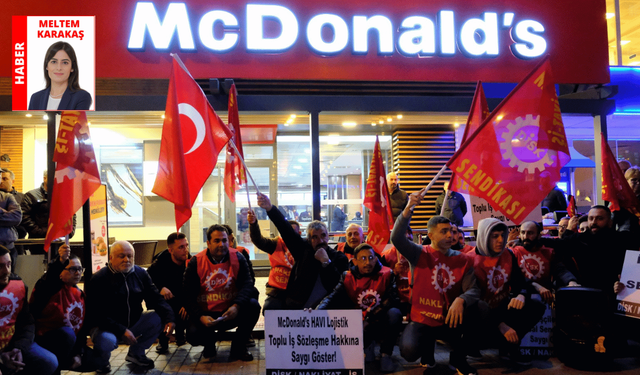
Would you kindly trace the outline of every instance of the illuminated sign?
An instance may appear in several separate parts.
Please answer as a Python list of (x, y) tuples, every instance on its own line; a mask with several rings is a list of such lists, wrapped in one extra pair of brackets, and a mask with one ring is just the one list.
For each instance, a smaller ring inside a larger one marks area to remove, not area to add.
[[(154, 4), (150, 2), (137, 2), (128, 41), (128, 49), (133, 51), (145, 49), (145, 43), (151, 43), (156, 50), (168, 50), (175, 35), (180, 49), (184, 51), (197, 51), (195, 36), (206, 50), (217, 53), (228, 53), (238, 49), (242, 31), (246, 52), (270, 54), (287, 52), (304, 38), (309, 49), (314, 53), (321, 56), (340, 54), (348, 50), (353, 55), (369, 55), (371, 35), (376, 35), (378, 56), (389, 56), (397, 53), (410, 57), (433, 56), (454, 56), (460, 51), (464, 56), (494, 58), (500, 54), (500, 38), (509, 38), (514, 42), (508, 45), (513, 55), (523, 60), (541, 57), (547, 50), (544, 25), (536, 20), (519, 17), (513, 12), (500, 13), (487, 11), (475, 18), (457, 19), (455, 10), (441, 10), (435, 15), (409, 15), (397, 23), (388, 17), (380, 14), (370, 15), (354, 14), (349, 19), (337, 14), (323, 13), (312, 16), (303, 26), (292, 10), (282, 5), (247, 4), (243, 27), (235, 14), (222, 10), (213, 10), (201, 15), (197, 28), (191, 25), (186, 3), (170, 3), (163, 18), (159, 16)], [(275, 22), (278, 26), (277, 36), (267, 32), (266, 24)], [(150, 41), (144, 40), (148, 34)]]

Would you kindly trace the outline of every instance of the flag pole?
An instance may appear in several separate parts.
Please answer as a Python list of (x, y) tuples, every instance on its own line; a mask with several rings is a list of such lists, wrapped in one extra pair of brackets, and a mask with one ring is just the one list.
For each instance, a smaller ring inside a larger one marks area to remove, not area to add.
[(449, 198), (449, 194), (448, 196), (449, 191), (447, 188), (445, 191), (445, 197), (443, 201), (443, 204), (441, 208), (441, 212), (438, 214), (443, 217), (445, 209), (447, 206)]
[[(444, 172), (448, 166), (445, 164), (438, 173), (434, 176), (432, 180), (423, 190), (421, 194), (421, 197), (424, 197), (426, 195), (427, 191), (429, 191), (432, 186)], [(412, 212), (414, 210), (415, 206), (414, 206), (410, 208)]]
[[(244, 160), (240, 154), (240, 153), (236, 147), (234, 142), (230, 139), (228, 143), (236, 152), (238, 158), (239, 158), (243, 165), (255, 188), (257, 193), (261, 194), (261, 193), (247, 166)], [(247, 191), (248, 193), (248, 188)]]

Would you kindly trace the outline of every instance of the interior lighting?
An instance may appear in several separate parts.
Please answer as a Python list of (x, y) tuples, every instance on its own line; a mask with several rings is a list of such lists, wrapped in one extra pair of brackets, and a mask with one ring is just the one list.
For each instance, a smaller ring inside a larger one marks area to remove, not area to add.
[(297, 117), (296, 114), (291, 114), (290, 117), (291, 119), (295, 119)]
[(621, 46), (623, 46), (631, 42), (628, 40), (621, 40), (620, 43)]
[(28, 113), (25, 115), (27, 118), (31, 118), (32, 116), (32, 114)]
[(606, 13), (606, 19), (610, 19), (615, 17), (615, 13)]
[(43, 115), (43, 120), (47, 121), (48, 120), (48, 116), (46, 115), (47, 114)]
[(384, 124), (384, 120), (383, 119), (379, 119), (379, 123), (382, 124)]
[(346, 121), (342, 123), (342, 126), (350, 128), (354, 127), (358, 124), (355, 122)]
[(308, 163), (308, 159), (304, 158), (300, 158), (297, 160), (301, 163)]
[(458, 128), (459, 126), (459, 122), (458, 124), (457, 122), (453, 124), (454, 128)]
[(392, 117), (388, 116), (390, 117), (387, 117), (387, 122), (392, 122), (393, 121)]
[(371, 124), (371, 126), (375, 126), (374, 127), (378, 124), (374, 121), (372, 121)]
[(397, 119), (402, 119), (403, 117), (403, 115), (402, 114), (398, 114), (397, 117)]
[(301, 170), (302, 168), (303, 167), (299, 165), (296, 165), (292, 167), (294, 168), (292, 169), (296, 169)]
[(165, 119), (165, 114), (162, 114), (161, 117), (163, 119)]

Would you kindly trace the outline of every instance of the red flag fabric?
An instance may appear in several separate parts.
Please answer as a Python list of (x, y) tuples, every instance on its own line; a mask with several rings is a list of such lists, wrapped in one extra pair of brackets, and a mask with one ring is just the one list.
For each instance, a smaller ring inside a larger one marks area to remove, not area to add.
[[(463, 135), (461, 144), (464, 144), (470, 135), (474, 133), (489, 115), (489, 109), (481, 81), (478, 81), (468, 118)], [(469, 185), (460, 178), (453, 171), (451, 178), (451, 182), (448, 190), (456, 191), (460, 193), (469, 193)]]
[[(235, 203), (235, 192), (240, 189), (241, 185), (246, 184), (247, 181), (243, 164), (237, 156), (234, 148), (227, 144), (224, 181), (225, 191), (231, 201)], [(233, 134), (232, 139), (242, 158), (244, 159), (240, 128), (237, 100), (237, 91), (234, 83), (230, 91), (228, 105), (228, 112), (229, 128)]]
[(47, 252), (53, 239), (68, 235), (73, 230), (72, 221), (73, 216), (101, 184), (100, 176), (97, 165), (85, 111), (70, 112), (66, 111), (62, 113), (53, 159), (57, 163), (56, 167), (50, 206), (49, 223), (44, 245)]
[(457, 176), (474, 188), (472, 194), (483, 198), (503, 213), (516, 224), (520, 224), (525, 218), (542, 200), (560, 179), (560, 170), (570, 159), (569, 152), (549, 61), (547, 57), (509, 94), (460, 148), (446, 165), (455, 172)]
[(569, 195), (569, 201), (567, 211), (570, 218), (576, 215), (576, 205), (575, 198), (573, 195)]
[(177, 56), (174, 56), (163, 126), (157, 176), (152, 191), (156, 194), (174, 203), (177, 230), (191, 217), (191, 209), (200, 190), (210, 175), (216, 164), (219, 153), (231, 137), (231, 132), (214, 111), (202, 90), (191, 76)]
[(383, 253), (384, 248), (389, 241), (391, 232), (390, 228), (393, 226), (392, 217), (385, 171), (381, 154), (378, 137), (376, 135), (376, 142), (374, 148), (374, 153), (367, 181), (365, 197), (363, 204), (370, 210), (369, 214), (368, 233), (366, 242), (373, 247), (375, 251), (379, 254)]
[(625, 178), (623, 173), (619, 166), (615, 157), (607, 142), (605, 136), (601, 132), (602, 174), (602, 193), (603, 199), (610, 202), (610, 207), (611, 211), (618, 211), (621, 209), (625, 209), (639, 217), (640, 215), (640, 208), (638, 200)]

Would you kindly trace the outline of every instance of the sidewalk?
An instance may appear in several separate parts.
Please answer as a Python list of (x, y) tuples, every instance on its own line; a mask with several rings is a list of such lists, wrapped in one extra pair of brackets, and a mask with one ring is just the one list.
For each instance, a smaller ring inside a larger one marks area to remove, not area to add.
[[(151, 347), (147, 354), (150, 358), (155, 360), (155, 369), (143, 371), (128, 363), (124, 359), (129, 347), (122, 345), (112, 353), (111, 363), (113, 375), (136, 374), (248, 374), (265, 375), (265, 359), (264, 340), (256, 340), (256, 347), (248, 349), (254, 355), (254, 362), (227, 362), (230, 348), (230, 341), (225, 341), (218, 343), (218, 356), (212, 360), (208, 360), (201, 358), (202, 347), (192, 347), (187, 344), (178, 348), (174, 343), (170, 344), (169, 353), (162, 355), (158, 355), (155, 350), (155, 345)], [(592, 371), (578, 370), (565, 366), (556, 357), (545, 360), (536, 360), (529, 366), (509, 367), (499, 359), (495, 350), (483, 350), (484, 357), (482, 361), (475, 362), (470, 361), (471, 365), (477, 368), (480, 375), (493, 375), (516, 374), (535, 375), (586, 374), (614, 373), (622, 375), (636, 375), (640, 373), (640, 345), (635, 344), (630, 347), (629, 353), (635, 353), (635, 357), (619, 358), (611, 366), (604, 371)], [(456, 372), (448, 367), (449, 354), (447, 349), (439, 344), (436, 347), (436, 355), (437, 367), (428, 370), (429, 374), (451, 375)], [(418, 375), (423, 374), (424, 370), (418, 362), (408, 363), (402, 359), (396, 345), (393, 358), (397, 365), (395, 374)], [(378, 371), (378, 361), (366, 364), (365, 374), (383, 374)], [(61, 374), (75, 375), (80, 373), (64, 370)]]

